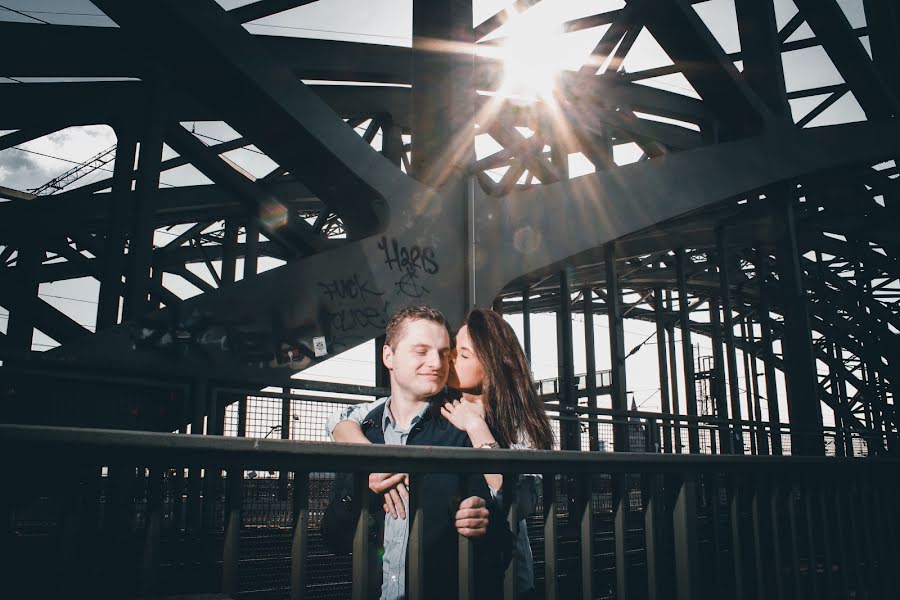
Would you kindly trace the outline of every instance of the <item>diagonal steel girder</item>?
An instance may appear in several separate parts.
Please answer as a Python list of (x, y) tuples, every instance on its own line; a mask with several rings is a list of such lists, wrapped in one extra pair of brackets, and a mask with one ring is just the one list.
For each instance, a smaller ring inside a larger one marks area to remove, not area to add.
[(488, 304), (501, 289), (521, 275), (547, 272), (581, 254), (592, 253), (589, 262), (597, 262), (597, 249), (605, 243), (727, 199), (785, 181), (848, 165), (874, 163), (894, 155), (900, 145), (893, 137), (900, 129), (895, 119), (804, 130), (789, 127), (771, 130), (761, 136), (692, 150), (630, 165), (607, 172), (599, 172), (529, 190), (518, 191), (501, 199), (480, 194), (475, 203), (482, 216), (475, 224), (477, 278), (476, 301)]
[[(607, 242), (768, 185), (849, 164), (877, 162), (897, 152), (900, 128), (894, 121), (861, 123), (820, 129), (773, 131), (764, 136), (686, 152), (513, 194), (499, 200), (473, 190), (475, 216), (472, 254), (476, 305), (489, 305), (506, 284), (528, 274), (551, 271), (564, 262), (576, 263)], [(312, 349), (314, 337), (324, 337), (330, 354), (379, 336), (390, 313), (406, 303), (426, 302), (442, 309), (453, 322), (463, 316), (467, 238), (464, 231), (446, 225), (449, 203), (439, 194), (394, 171), (407, 194), (405, 206), (397, 195), (385, 232), (291, 263), (235, 285), (181, 302), (180, 306), (154, 313), (139, 324), (127, 324), (96, 335), (82, 344), (54, 351), (63, 354), (89, 352), (115, 362), (137, 360), (128, 353), (144, 331), (182, 326), (189, 330), (189, 322), (209, 322), (240, 335), (271, 336), (273, 347), (301, 345)], [(207, 348), (203, 364), (210, 360), (237, 373), (245, 366), (227, 347)], [(136, 353), (144, 363), (160, 358), (154, 351)], [(194, 332), (194, 339), (201, 345), (205, 330)], [(315, 360), (292, 364), (300, 370)], [(181, 358), (183, 368), (189, 368), (190, 359)]]
[[(272, 58), (246, 30), (214, 2), (151, 2), (147, 0), (125, 3), (108, 0), (98, 0), (97, 5), (129, 35), (138, 51), (152, 56), (173, 80), (178, 88), (186, 91), (255, 143), (261, 150), (304, 183), (333, 211), (339, 214), (353, 235), (362, 236), (377, 231), (386, 219), (387, 198), (397, 194), (397, 173), (350, 129), (343, 126), (337, 115), (312, 91), (297, 81), (290, 69)], [(165, 44), (160, 43), (159, 34), (165, 31)]]

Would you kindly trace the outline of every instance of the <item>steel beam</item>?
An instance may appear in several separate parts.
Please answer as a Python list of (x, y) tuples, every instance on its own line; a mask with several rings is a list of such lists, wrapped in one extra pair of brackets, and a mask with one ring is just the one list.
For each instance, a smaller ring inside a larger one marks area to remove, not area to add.
[(153, 220), (155, 197), (159, 187), (165, 115), (163, 114), (167, 84), (160, 80), (147, 84), (148, 112), (139, 134), (140, 148), (135, 186), (135, 204), (131, 216), (126, 282), (124, 292), (123, 319), (133, 319), (144, 314), (149, 310), (148, 297), (153, 244)]
[[(679, 299), (679, 320), (681, 331), (681, 340), (687, 415), (694, 417), (698, 416), (693, 348), (691, 343), (690, 322), (688, 310), (688, 301), (685, 277), (685, 249), (675, 249), (675, 259), (677, 274), (677, 287)], [(695, 425), (692, 423), (688, 431), (689, 450), (691, 454), (700, 453), (699, 433)]]
[[(668, 316), (664, 317), (663, 312), (666, 308), (661, 288), (655, 288), (654, 293), (654, 313), (656, 329), (656, 339), (661, 405), (661, 411), (663, 415), (671, 414), (670, 401), (670, 392), (669, 371), (666, 342), (666, 323)], [(673, 453), (671, 421), (663, 418), (663, 452), (668, 453)]]
[(880, 75), (891, 88), (896, 96), (900, 91), (900, 43), (898, 43), (898, 32), (900, 32), (900, 7), (889, 0), (865, 0), (863, 2), (874, 64)]
[[(583, 297), (582, 302), (582, 309), (584, 320), (585, 366), (585, 385), (587, 393), (587, 405), (591, 408), (597, 408), (597, 372), (594, 327), (594, 316), (593, 291), (589, 286), (582, 290)], [(594, 451), (599, 450), (599, 440), (598, 423), (593, 418), (588, 425), (589, 441), (589, 450)]]
[[(602, 171), (530, 190), (516, 191), (500, 199), (476, 192), (478, 205), (484, 213), (494, 215), (493, 219), (475, 223), (482, 267), (479, 274), (477, 298), (493, 298), (508, 283), (524, 273), (543, 274), (552, 265), (565, 260), (589, 260), (596, 249), (605, 243), (724, 199), (737, 197), (765, 187), (773, 182), (814, 174), (843, 165), (879, 161), (897, 153), (892, 137), (898, 127), (891, 120), (797, 131), (792, 129), (774, 131), (751, 139), (705, 147), (619, 168), (614, 173)], [(521, 240), (532, 240), (539, 236), (540, 243), (524, 245)], [(570, 215), (579, 215), (574, 222)]]
[(721, 139), (727, 140), (761, 132), (771, 118), (771, 112), (745, 81), (689, 3), (678, 0), (651, 1), (643, 0), (630, 0), (637, 10), (636, 18), (643, 23), (658, 42), (665, 48), (668, 54), (701, 97), (716, 115)]
[(565, 410), (568, 419), (560, 421), (560, 447), (567, 450), (580, 450), (580, 428), (574, 420), (576, 416), (575, 407), (578, 403), (576, 389), (572, 327), (571, 275), (566, 269), (560, 272), (560, 292), (559, 307), (557, 313), (557, 345), (559, 372), (559, 386), (560, 404)]
[(844, 80), (849, 85), (868, 118), (874, 120), (897, 115), (900, 108), (897, 97), (880, 75), (861, 42), (854, 32), (837, 1), (838, 0), (796, 0), (796, 4)]
[[(98, 0), (98, 5), (130, 35), (138, 47), (154, 48), (154, 56), (176, 76), (185, 73), (184, 89), (215, 110), (223, 119), (249, 137), (262, 151), (308, 185), (313, 192), (341, 216), (353, 236), (360, 237), (375, 231), (385, 222), (386, 198), (398, 196), (400, 202), (410, 199), (397, 185), (405, 176), (386, 166), (390, 164), (348, 128), (340, 126), (340, 119), (308, 88), (298, 84), (289, 70), (271, 60), (262, 46), (218, 5), (210, 1), (185, 3), (134, 2), (126, 6), (107, 0)], [(167, 30), (167, 45), (160, 51), (156, 32)], [(256, 108), (252, 111), (245, 110), (248, 104)]]
[(777, 262), (780, 286), (784, 295), (782, 302), (785, 323), (784, 354), (786, 363), (785, 376), (791, 425), (795, 428), (792, 433), (792, 454), (823, 454), (824, 450), (822, 438), (814, 433), (822, 429), (822, 415), (818, 396), (817, 374), (812, 341), (801, 254), (796, 237), (796, 219), (791, 190), (785, 185), (773, 191), (777, 208), (787, 227), (786, 236), (779, 242), (777, 250)]
[[(610, 363), (611, 375), (611, 403), (613, 410), (628, 411), (626, 373), (623, 323), (621, 303), (621, 292), (616, 263), (616, 250), (613, 243), (609, 243), (604, 246), (604, 262), (606, 274), (606, 284), (607, 318), (609, 330)], [(620, 452), (630, 451), (628, 425), (620, 420), (613, 425), (615, 451)]]
[(725, 379), (725, 362), (722, 347), (722, 327), (718, 299), (714, 295), (708, 299), (709, 308), (711, 339), (714, 364), (710, 384), (714, 400), (716, 416), (720, 421), (718, 427), (720, 453), (736, 453), (734, 446), (734, 434), (730, 428)]
[(109, 220), (104, 247), (96, 320), (97, 330), (105, 329), (117, 324), (119, 320), (120, 299), (123, 291), (122, 280), (127, 262), (125, 250), (132, 207), (129, 201), (132, 197), (131, 191), (132, 173), (136, 151), (136, 141), (132, 131), (120, 128), (117, 133), (116, 153), (113, 178), (113, 188), (112, 195), (116, 200), (110, 204)]
[(735, 347), (733, 316), (731, 294), (731, 277), (729, 271), (732, 262), (730, 256), (725, 230), (720, 227), (717, 232), (716, 259), (717, 257), (720, 286), (720, 295), (723, 318), (722, 322), (726, 352), (728, 375), (728, 388), (730, 395), (731, 416), (733, 420), (732, 430), (734, 435), (732, 445), (735, 453), (744, 453), (743, 440), (739, 423), (742, 419), (742, 413), (740, 403), (740, 395)]
[(775, 116), (782, 119), (791, 119), (790, 106), (787, 99), (781, 54), (782, 49), (772, 0), (735, 0), (735, 4), (743, 65), (742, 75), (751, 89), (764, 101)]
[(246, 23), (312, 3), (318, 0), (257, 0), (249, 3), (229, 10), (229, 14), (241, 23)]

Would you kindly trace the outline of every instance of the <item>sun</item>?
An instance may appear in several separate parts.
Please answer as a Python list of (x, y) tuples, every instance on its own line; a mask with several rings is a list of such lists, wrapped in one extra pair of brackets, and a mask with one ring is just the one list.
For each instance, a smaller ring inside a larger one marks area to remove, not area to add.
[(503, 80), (498, 91), (501, 95), (529, 102), (534, 102), (539, 100), (552, 101), (558, 75), (563, 68), (565, 57), (561, 51), (561, 31), (558, 23), (550, 22), (535, 11), (528, 11), (517, 15), (504, 25), (507, 34), (498, 50), (498, 55), (503, 64)]

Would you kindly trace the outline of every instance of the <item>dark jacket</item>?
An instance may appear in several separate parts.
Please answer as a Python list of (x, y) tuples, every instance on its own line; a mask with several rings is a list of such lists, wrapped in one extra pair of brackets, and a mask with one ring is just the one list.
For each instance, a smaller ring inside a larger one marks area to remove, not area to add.
[[(425, 597), (432, 599), (454, 599), (458, 597), (458, 534), (454, 526), (454, 516), (460, 500), (472, 496), (480, 496), (486, 500), (490, 515), (487, 536), (473, 540), (476, 590), (480, 598), (496, 598), (502, 595), (503, 573), (510, 560), (512, 548), (511, 534), (503, 511), (493, 500), (483, 476), (479, 474), (465, 475), (446, 473), (428, 473), (414, 491), (424, 510), (424, 575)], [(458, 447), (471, 447), (468, 435), (456, 428), (440, 415), (436, 405), (413, 427), (407, 438), (407, 445)], [(326, 537), (333, 537), (336, 531), (347, 537), (340, 541), (329, 539), (329, 544), (349, 548), (356, 516), (349, 508), (353, 492), (353, 474), (336, 474), (332, 503), (343, 501), (344, 510), (335, 510), (332, 505), (326, 513), (324, 525)], [(377, 551), (383, 541), (384, 516), (381, 496), (370, 494), (371, 549), (372, 598), (380, 597), (381, 577), (381, 553)], [(385, 404), (381, 405), (368, 414), (362, 425), (363, 433), (373, 444), (384, 444), (384, 433), (381, 426)]]

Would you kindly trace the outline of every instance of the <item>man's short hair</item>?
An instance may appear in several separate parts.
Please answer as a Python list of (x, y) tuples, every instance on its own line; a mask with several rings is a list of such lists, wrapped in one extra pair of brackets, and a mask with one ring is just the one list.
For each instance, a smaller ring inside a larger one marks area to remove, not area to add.
[(449, 335), (450, 329), (448, 321), (441, 311), (435, 308), (424, 305), (412, 305), (399, 310), (391, 317), (386, 326), (385, 331), (385, 344), (395, 350), (395, 345), (402, 335), (405, 326), (407, 322), (417, 320), (431, 321), (440, 325), (447, 329)]

